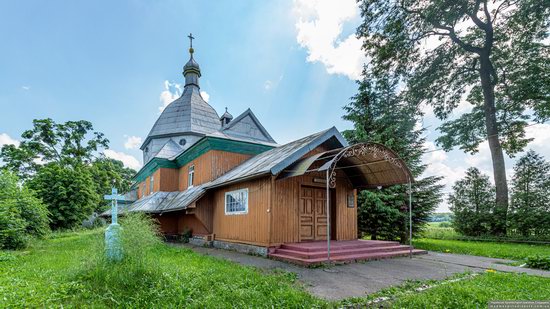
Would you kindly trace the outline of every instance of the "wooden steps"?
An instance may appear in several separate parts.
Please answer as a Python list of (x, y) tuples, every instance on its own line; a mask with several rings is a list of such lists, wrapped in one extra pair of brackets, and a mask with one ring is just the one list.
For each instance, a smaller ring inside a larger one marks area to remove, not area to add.
[[(404, 256), (408, 256), (410, 252), (409, 246), (399, 244), (398, 242), (388, 241), (356, 240), (352, 241), (335, 241), (331, 242), (331, 262), (346, 263), (368, 260), (373, 260)], [(325, 263), (327, 259), (327, 245), (325, 241), (317, 241), (313, 242), (308, 242), (284, 244), (273, 250), (269, 253), (269, 257), (301, 265), (308, 266)], [(413, 249), (412, 254), (424, 254), (428, 252), (421, 250)]]

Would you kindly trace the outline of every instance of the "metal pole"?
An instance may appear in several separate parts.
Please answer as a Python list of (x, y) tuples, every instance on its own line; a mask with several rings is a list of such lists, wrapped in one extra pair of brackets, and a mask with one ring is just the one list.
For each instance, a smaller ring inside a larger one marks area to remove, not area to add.
[(327, 221), (327, 259), (329, 266), (330, 264), (330, 200), (329, 185), (330, 187), (329, 180), (329, 176), (330, 166), (327, 170), (326, 175), (326, 201)]
[(408, 177), (408, 181), (409, 197), (409, 240), (410, 254), (410, 258), (412, 258), (412, 253), (413, 249), (412, 244), (412, 190), (411, 181), (410, 177)]

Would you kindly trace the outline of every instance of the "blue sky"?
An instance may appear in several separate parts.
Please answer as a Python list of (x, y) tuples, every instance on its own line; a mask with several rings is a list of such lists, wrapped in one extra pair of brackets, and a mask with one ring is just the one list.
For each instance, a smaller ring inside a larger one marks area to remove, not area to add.
[[(141, 161), (138, 140), (145, 137), (159, 114), (159, 109), (174, 97), (176, 86), (184, 81), (180, 71), (188, 58), (188, 33), (194, 34), (195, 57), (202, 69), (201, 90), (206, 92), (210, 104), (221, 114), (226, 106), (235, 117), (250, 106), (277, 142), (284, 143), (334, 125), (342, 131), (352, 125), (342, 120), (343, 108), (357, 89), (354, 79), (358, 77), (364, 59), (360, 50), (360, 42), (352, 35), (360, 20), (355, 1), (290, 0), (270, 1), (237, 0), (231, 1), (36, 1), (20, 0), (0, 2), (0, 36), (2, 40), (0, 55), (0, 144), (16, 143), (23, 130), (30, 128), (33, 119), (50, 117), (59, 122), (81, 119), (89, 120), (112, 141), (109, 156), (122, 159), (127, 165), (138, 168)], [(490, 172), (488, 151), (482, 150), (478, 156), (468, 156), (456, 151), (449, 153), (435, 152), (425, 156), (431, 167), (428, 173), (449, 175), (449, 184), (463, 175), (466, 162)], [(550, 157), (549, 140), (545, 133), (546, 127), (533, 128), (538, 137), (535, 149)], [(428, 138), (431, 142), (436, 136), (437, 121), (429, 113), (423, 124), (429, 128)]]

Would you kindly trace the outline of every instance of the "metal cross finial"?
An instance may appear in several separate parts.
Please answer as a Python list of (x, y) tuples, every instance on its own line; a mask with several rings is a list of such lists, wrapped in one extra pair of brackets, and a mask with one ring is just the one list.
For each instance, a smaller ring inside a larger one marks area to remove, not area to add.
[(190, 40), (190, 48), (192, 48), (192, 40), (195, 39), (192, 35), (192, 33), (190, 33), (188, 37)]

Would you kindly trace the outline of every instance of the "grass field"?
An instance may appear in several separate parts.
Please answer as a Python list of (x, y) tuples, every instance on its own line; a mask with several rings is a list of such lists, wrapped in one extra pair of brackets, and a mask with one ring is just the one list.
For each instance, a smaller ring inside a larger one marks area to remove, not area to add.
[(93, 307), (97, 308), (118, 307), (150, 307), (222, 308), (229, 307), (294, 308), (333, 307), (351, 303), (362, 303), (379, 295), (391, 296), (396, 307), (483, 307), (491, 299), (550, 299), (550, 278), (498, 273), (488, 273), (456, 283), (449, 283), (421, 292), (407, 293), (411, 288), (420, 286), (425, 283), (411, 283), (402, 287), (392, 288), (367, 298), (350, 300), (334, 303), (325, 301), (312, 296), (298, 283), (294, 274), (283, 272), (263, 272), (254, 268), (241, 266), (228, 261), (200, 255), (190, 250), (161, 244), (152, 247), (150, 253), (155, 262), (143, 268), (132, 269), (128, 272), (123, 263), (105, 269), (94, 265), (90, 258), (97, 255), (98, 242), (102, 241), (103, 233), (99, 230), (58, 234), (53, 238), (34, 242), (30, 248), (22, 251), (0, 251), (0, 308), (45, 307)]
[(441, 239), (432, 239), (424, 238), (413, 241), (416, 248), (434, 251), (474, 255), (516, 260), (523, 260), (530, 256), (537, 255), (546, 256), (550, 256), (550, 245), (542, 245), (515, 243), (511, 243), (480, 241), (447, 240)]

